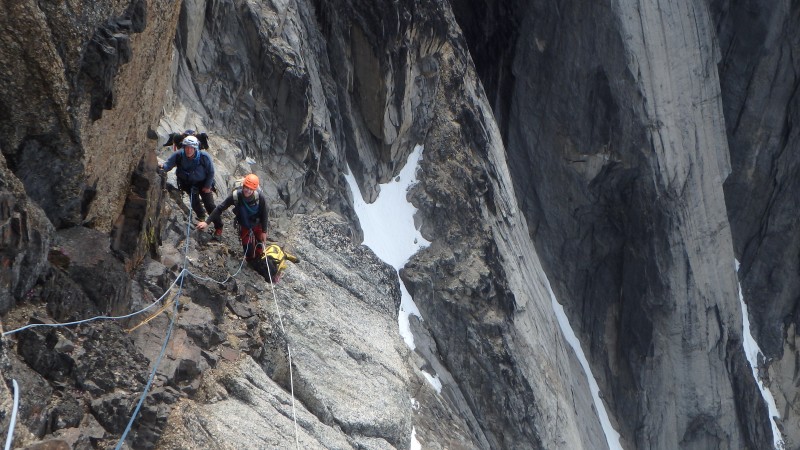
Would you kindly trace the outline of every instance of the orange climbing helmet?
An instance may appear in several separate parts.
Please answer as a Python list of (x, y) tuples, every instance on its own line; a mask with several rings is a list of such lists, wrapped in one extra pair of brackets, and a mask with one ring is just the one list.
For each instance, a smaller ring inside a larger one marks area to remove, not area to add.
[(246, 175), (243, 181), (243, 187), (245, 187), (254, 190), (258, 189), (259, 185), (259, 178), (254, 174), (250, 174)]

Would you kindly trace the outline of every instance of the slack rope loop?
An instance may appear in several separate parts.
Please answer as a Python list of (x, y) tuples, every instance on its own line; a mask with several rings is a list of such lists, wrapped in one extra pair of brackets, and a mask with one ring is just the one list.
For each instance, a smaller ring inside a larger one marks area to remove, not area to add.
[(11, 419), (9, 424), (9, 428), (7, 438), (5, 444), (5, 450), (10, 450), (13, 439), (13, 434), (15, 427), (17, 414), (19, 403), (19, 388), (16, 379), (12, 379), (13, 389), (13, 409)]
[(65, 323), (49, 324), (31, 324), (9, 331), (1, 333), (3, 337), (28, 329), (38, 327), (60, 327), (76, 325), (97, 320), (120, 320), (132, 317), (142, 313), (156, 306), (169, 292), (174, 285), (179, 281), (183, 282), (183, 276), (189, 272), (186, 268), (188, 248), (190, 237), (190, 230), (192, 215), (192, 210), (191, 205), (194, 194), (190, 192), (190, 199), (189, 218), (187, 222), (186, 243), (184, 251), (183, 264), (182, 270), (173, 283), (169, 286), (161, 297), (148, 306), (140, 310), (133, 313), (121, 316), (98, 316), (87, 319)]
[(188, 274), (195, 278), (199, 280), (213, 282), (219, 284), (224, 284), (231, 279), (235, 278), (241, 271), (243, 267), (246, 260), (247, 250), (248, 252), (250, 244), (249, 241), (246, 248), (239, 267), (235, 273), (231, 275), (229, 274), (225, 280), (221, 281), (215, 280), (209, 277), (200, 276), (189, 271), (188, 270)]
[(158, 305), (161, 300), (168, 294), (171, 289), (182, 277), (188, 271), (184, 269), (167, 289), (166, 291), (162, 296), (146, 307), (138, 311), (122, 316), (98, 316), (82, 320), (64, 323), (46, 324), (31, 324), (9, 331), (2, 333), (2, 336), (6, 336), (28, 329), (38, 327), (62, 327), (76, 325), (97, 320), (120, 320), (136, 316), (149, 310)]

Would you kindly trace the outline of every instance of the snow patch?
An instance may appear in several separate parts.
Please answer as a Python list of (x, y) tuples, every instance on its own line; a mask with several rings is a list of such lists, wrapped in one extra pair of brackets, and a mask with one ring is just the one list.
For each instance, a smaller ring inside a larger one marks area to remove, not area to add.
[[(750, 327), (749, 316), (746, 303), (744, 302), (740, 283), (738, 285), (738, 291), (742, 314), (743, 334), (743, 345), (746, 356), (763, 398), (767, 404), (768, 408), (773, 436), (773, 443), (776, 450), (785, 450), (785, 444), (777, 424), (776, 418), (781, 418), (779, 413), (772, 393), (758, 374), (758, 357), (761, 353), (760, 348), (751, 333)], [(739, 266), (739, 262), (735, 259), (735, 270), (738, 274)]]
[(601, 400), (599, 394), (599, 387), (593, 375), (587, 359), (580, 345), (580, 343), (569, 322), (562, 305), (557, 301), (554, 293), (545, 274), (541, 273), (551, 299), (551, 302), (564, 337), (573, 349), (585, 373), (602, 428), (606, 437), (607, 443), (610, 450), (623, 450), (622, 446), (620, 442), (620, 435), (613, 427), (608, 416), (604, 403)]
[[(364, 234), (363, 244), (370, 248), (379, 258), (399, 271), (415, 252), (430, 245), (430, 242), (424, 239), (414, 224), (414, 215), (417, 210), (406, 198), (408, 189), (416, 182), (416, 171), (424, 147), (417, 145), (409, 155), (401, 172), (388, 183), (380, 185), (380, 193), (374, 203), (368, 205), (364, 200), (350, 168), (345, 176), (352, 194), (354, 207)], [(401, 301), (398, 322), (400, 333), (407, 345), (413, 350), (415, 346), (410, 328), (409, 315), (414, 315), (421, 318), (419, 310), (400, 279)]]

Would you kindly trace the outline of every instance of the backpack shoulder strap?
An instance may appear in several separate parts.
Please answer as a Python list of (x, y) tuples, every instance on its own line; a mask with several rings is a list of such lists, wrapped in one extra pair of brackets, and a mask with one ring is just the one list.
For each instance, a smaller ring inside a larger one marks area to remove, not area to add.
[[(242, 198), (242, 192), (241, 188), (238, 188), (234, 190), (233, 198), (234, 200), (234, 205), (238, 205)], [(253, 191), (257, 201), (260, 201), (261, 198), (260, 193), (260, 189)]]

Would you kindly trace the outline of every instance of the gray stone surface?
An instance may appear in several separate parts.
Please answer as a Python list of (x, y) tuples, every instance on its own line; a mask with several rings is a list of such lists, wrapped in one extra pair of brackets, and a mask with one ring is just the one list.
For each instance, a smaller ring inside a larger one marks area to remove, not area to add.
[(119, 215), (129, 188), (131, 175), (149, 146), (147, 131), (161, 113), (169, 72), (154, 69), (163, 63), (175, 31), (179, 4), (136, 0), (112, 0), (66, 5), (25, 0), (4, 4), (0, 29), (28, 31), (4, 33), (0, 45), (0, 57), (6, 64), (0, 85), (0, 108), (3, 112), (0, 130), (0, 147), (16, 176), (23, 182), (28, 196), (40, 206), (57, 228), (89, 223), (107, 232)]
[(460, 46), (442, 48), (442, 83), (454, 90), (442, 90), (437, 98), (438, 113), (426, 140), (418, 183), (410, 195), (422, 214), (423, 231), (434, 243), (413, 257), (403, 274), (436, 344), (436, 352), (449, 372), (444, 379), (454, 379), (445, 386), (465, 399), (457, 403), (461, 415), (479, 427), (475, 445), (484, 448), (506, 448), (521, 445), (531, 448), (601, 448), (606, 444), (590, 400), (583, 372), (575, 370), (574, 358), (556, 322), (545, 277), (522, 216), (518, 212), (498, 130), (492, 122), (488, 102), (478, 100), (463, 102), (465, 98), (480, 99), (477, 77), (469, 65), (457, 63)]
[(752, 331), (765, 355), (769, 370), (761, 370), (776, 399), (786, 440), (786, 448), (797, 448), (800, 444), (800, 415), (797, 404), (797, 362), (799, 355), (796, 334), (798, 325), (797, 304), (800, 292), (797, 259), (800, 248), (800, 236), (797, 231), (797, 198), (800, 191), (797, 174), (798, 160), (796, 151), (800, 137), (794, 124), (798, 119), (797, 96), (798, 62), (783, 55), (796, 53), (800, 46), (796, 5), (786, 8), (762, 8), (749, 14), (728, 2), (714, 2), (711, 6), (718, 32), (721, 57), (718, 65), (731, 159), (732, 173), (725, 182), (726, 201), (737, 256), (741, 263), (739, 276), (750, 315)]
[[(773, 445), (766, 410), (744, 357), (733, 258), (742, 260), (741, 279), (756, 335), (766, 354), (760, 372), (774, 388), (789, 449), (797, 446), (797, 323), (796, 140), (797, 8), (793, 5), (676, 2), (412, 1), (335, 0), (328, 2), (113, 1), (52, 3), (27, 1), (7, 2), (0, 9), (0, 67), (0, 307), (4, 327), (82, 318), (99, 312), (137, 310), (155, 301), (188, 263), (178, 310), (111, 323), (94, 323), (69, 331), (36, 330), (3, 339), (3, 379), (18, 375), (36, 392), (22, 414), (20, 445), (114, 446), (155, 360), (172, 317), (176, 323), (153, 385), (126, 445), (135, 448), (289, 448), (294, 437), (286, 345), (290, 347), (301, 448), (408, 448), (412, 426), (424, 448), (603, 448), (604, 439), (582, 370), (554, 319), (549, 286), (564, 307), (590, 361), (612, 421), (627, 448), (769, 448)], [(290, 246), (304, 261), (290, 268), (277, 286), (279, 314), (270, 303), (271, 289), (242, 260), (229, 211), (221, 241), (190, 229), (187, 198), (174, 191), (174, 175), (159, 179), (153, 168), (172, 151), (161, 147), (167, 133), (188, 128), (209, 132), (220, 201), (248, 171), (259, 174), (272, 211), (270, 236)], [(423, 317), (411, 320), (417, 346), (411, 353), (397, 335), (398, 286), (394, 271), (357, 244), (361, 235), (344, 175), (350, 168), (367, 200), (374, 199), (417, 143), (425, 146), (417, 183), (408, 196), (419, 210), (415, 221), (432, 244), (400, 272)], [(443, 390), (435, 392), (423, 374), (438, 376)]]
[(508, 156), (521, 208), (552, 284), (585, 345), (604, 396), (621, 429), (624, 445), (639, 448), (765, 447), (772, 444), (762, 402), (748, 400), (756, 391), (742, 355), (741, 317), (736, 288), (733, 246), (722, 185), (730, 171), (717, 62), (721, 54), (714, 37), (715, 27), (706, 6), (672, 2), (618, 3), (587, 5), (567, 2), (555, 6), (533, 1), (522, 13), (520, 29), (536, 30), (520, 34), (514, 59), (514, 88), (507, 122)]
[(41, 208), (27, 197), (24, 187), (20, 181), (8, 168), (4, 157), (0, 157), (0, 222), (2, 226), (0, 236), (0, 294), (0, 313), (5, 314), (21, 300), (30, 294), (39, 277), (47, 272), (47, 257), (54, 231)]
[[(243, 354), (234, 362), (225, 362), (205, 375), (195, 399), (175, 408), (159, 448), (206, 446), (225, 448), (294, 446), (295, 434), (291, 408), (293, 390), (300, 448), (408, 448), (411, 432), (411, 400), (408, 393), (409, 367), (406, 362), (408, 350), (400, 338), (397, 327), (396, 308), (399, 292), (393, 270), (381, 262), (370, 252), (349, 242), (347, 224), (334, 215), (316, 217), (296, 216), (290, 228), (282, 231), (287, 236), (287, 246), (304, 262), (287, 270), (274, 292), (248, 269), (237, 282), (253, 283), (257, 290), (246, 293), (248, 300), (265, 319), (254, 337), (258, 342), (251, 352), (257, 360)], [(189, 432), (200, 424), (208, 432), (196, 438)], [(289, 372), (287, 345), (291, 352), (292, 366)], [(201, 307), (191, 304), (188, 311)], [(168, 358), (175, 358), (173, 350)]]

